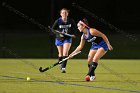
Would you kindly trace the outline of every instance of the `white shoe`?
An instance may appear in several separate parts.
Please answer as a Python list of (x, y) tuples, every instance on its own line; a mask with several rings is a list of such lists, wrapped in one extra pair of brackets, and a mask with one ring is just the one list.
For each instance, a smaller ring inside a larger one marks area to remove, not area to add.
[(62, 68), (61, 71), (62, 73), (66, 73), (66, 72), (65, 68)]
[(96, 79), (96, 76), (90, 76), (90, 81), (92, 81)]

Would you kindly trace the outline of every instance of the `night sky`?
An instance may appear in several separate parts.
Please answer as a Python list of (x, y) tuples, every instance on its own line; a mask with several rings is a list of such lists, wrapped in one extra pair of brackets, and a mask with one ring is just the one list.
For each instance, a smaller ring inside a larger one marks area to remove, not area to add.
[(101, 28), (109, 29), (109, 27), (105, 24), (102, 22), (101, 22), (91, 15), (83, 12), (84, 11), (80, 10), (74, 6), (72, 5), (75, 4), (83, 8), (102, 19), (120, 29), (122, 29), (126, 31), (135, 33), (139, 33), (140, 27), (139, 29), (140, 23), (140, 11), (139, 13), (140, 7), (138, 1), (121, 0), (6, 0), (1, 0), (1, 4), (0, 9), (1, 13), (0, 14), (0, 28), (3, 29), (40, 29), (35, 25), (34, 25), (27, 20), (25, 19), (13, 12), (8, 10), (6, 7), (2, 6), (2, 3), (5, 3), (29, 17), (34, 19), (41, 24), (46, 26), (51, 25), (52, 25), (53, 21), (59, 17), (59, 13), (60, 9), (64, 7), (69, 9), (70, 11), (70, 17), (72, 17), (76, 22), (77, 23), (80, 19), (85, 18), (87, 18), (89, 22), (91, 27), (96, 27), (100, 29)]
[[(76, 23), (80, 20), (84, 18), (87, 18), (90, 27), (96, 28), (98, 30), (102, 32), (107, 36), (111, 43), (114, 48), (113, 52), (109, 52), (106, 58), (140, 58), (139, 56), (140, 54), (138, 50), (139, 50), (140, 44), (139, 40), (140, 38), (140, 11), (139, 13), (140, 8), (139, 1), (137, 0), (129, 1), (131, 0), (0, 0), (0, 48), (1, 46), (0, 53), (0, 57), (13, 57), (13, 55), (7, 55), (7, 51), (3, 49), (5, 49), (5, 47), (18, 53), (24, 58), (30, 57), (33, 58), (39, 57), (52, 58), (56, 58), (57, 56), (56, 48), (54, 44), (54, 35), (49, 33), (50, 31), (47, 29), (42, 28), (45, 27), (52, 26), (52, 25), (56, 19), (60, 17), (59, 13), (62, 8), (66, 8), (70, 10), (69, 17), (70, 17), (74, 19)], [(76, 47), (79, 41), (80, 37), (82, 33), (77, 32), (75, 36), (79, 37), (74, 40), (73, 46)], [(90, 47), (91, 46), (86, 46), (85, 50), (82, 51), (87, 51), (88, 47)], [(84, 54), (81, 58), (85, 58)]]

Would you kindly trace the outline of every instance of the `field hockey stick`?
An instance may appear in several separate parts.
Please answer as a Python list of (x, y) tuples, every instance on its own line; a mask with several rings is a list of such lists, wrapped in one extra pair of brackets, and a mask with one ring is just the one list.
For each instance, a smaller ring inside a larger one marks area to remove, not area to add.
[(52, 32), (61, 34), (67, 36), (74, 38), (75, 38), (75, 35), (67, 34), (69, 33), (64, 33), (54, 29), (49, 26), (48, 27)]
[(80, 53), (82, 52), (80, 51), (79, 51), (75, 53), (69, 57), (66, 58), (61, 61), (55, 63), (43, 69), (41, 66), (39, 69), (40, 72), (44, 72), (58, 65), (59, 64), (60, 64), (65, 61), (71, 58)]

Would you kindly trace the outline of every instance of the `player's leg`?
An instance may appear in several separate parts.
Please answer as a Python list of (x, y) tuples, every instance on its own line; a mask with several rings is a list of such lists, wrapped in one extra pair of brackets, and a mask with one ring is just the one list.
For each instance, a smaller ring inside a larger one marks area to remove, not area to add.
[[(94, 56), (97, 51), (97, 49), (90, 49), (88, 56), (88, 61), (87, 59), (88, 63), (88, 68), (90, 71), (90, 64), (92, 63), (93, 59)], [(85, 78), (87, 81), (90, 80), (90, 76), (91, 77), (88, 73), (87, 76)], [(94, 75), (95, 77), (95, 73), (93, 73)]]
[[(66, 58), (68, 55), (68, 53), (70, 49), (72, 42), (72, 38), (68, 38), (64, 40), (63, 45), (63, 58)], [(63, 62), (62, 63), (62, 73), (65, 73), (65, 69), (67, 64), (67, 60)]]
[(58, 54), (58, 61), (61, 61), (63, 58), (63, 46), (57, 46)]
[[(71, 45), (71, 43), (64, 43), (63, 48), (63, 59), (67, 57), (68, 57), (68, 53), (70, 49)], [(62, 73), (63, 73), (67, 72), (65, 71), (67, 63), (67, 59), (66, 61), (62, 62)]]
[(88, 57), (88, 61), (87, 59), (88, 63), (88, 68), (89, 68), (91, 63), (93, 60), (93, 58), (95, 54), (97, 51), (98, 50), (94, 50), (92, 48), (89, 52)]
[(102, 47), (98, 49), (94, 57), (93, 58), (93, 62), (98, 62), (101, 58), (102, 57), (106, 54), (107, 50), (106, 52)]
[(57, 46), (58, 54), (58, 61), (61, 61), (63, 58), (63, 41), (58, 39), (55, 39), (55, 45)]
[[(61, 61), (63, 58), (63, 46), (57, 46), (58, 54), (58, 61)], [(62, 68), (62, 64), (59, 65), (60, 71)]]
[(98, 64), (98, 60), (106, 54), (106, 51), (102, 48), (98, 48), (97, 52), (96, 52), (90, 65), (90, 66), (89, 70), (88, 75), (92, 77), (91, 78), (90, 80), (94, 80), (95, 76), (94, 78), (95, 74), (94, 76), (95, 70), (97, 68)]

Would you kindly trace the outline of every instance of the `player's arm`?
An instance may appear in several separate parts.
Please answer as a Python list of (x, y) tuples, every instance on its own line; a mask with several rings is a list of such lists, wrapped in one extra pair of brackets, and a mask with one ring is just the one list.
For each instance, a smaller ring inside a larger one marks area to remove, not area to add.
[(60, 38), (65, 36), (63, 34), (61, 31), (57, 30), (59, 26), (58, 23), (58, 19), (54, 21), (56, 22), (53, 23), (51, 30), (52, 28), (52, 32), (56, 35), (56, 37)]
[(102, 37), (103, 39), (106, 43), (109, 49), (109, 50), (113, 50), (113, 47), (111, 46), (109, 41), (105, 34), (104, 34), (101, 32), (95, 29), (91, 28), (90, 31), (91, 34), (95, 36)]
[(80, 44), (79, 43), (78, 47), (68, 56), (71, 57), (71, 55), (76, 54), (74, 53), (78, 53), (77, 52), (82, 50), (85, 44), (85, 40), (84, 39), (82, 34)]
[(52, 29), (51, 31), (55, 34), (57, 35), (58, 33), (55, 31), (53, 30), (58, 29), (58, 19), (54, 21), (56, 22), (53, 23), (51, 30)]
[(52, 29), (56, 29), (58, 24), (58, 20), (55, 20), (55, 21), (52, 26)]

